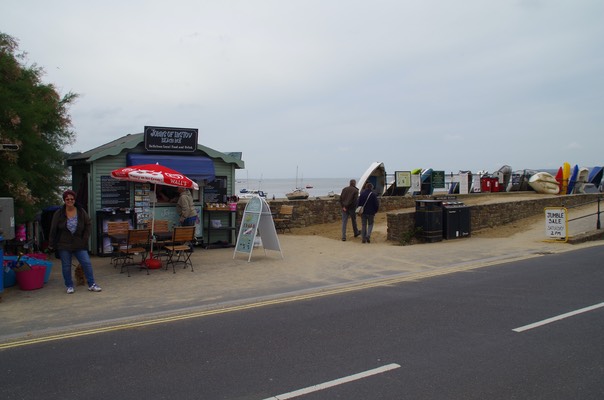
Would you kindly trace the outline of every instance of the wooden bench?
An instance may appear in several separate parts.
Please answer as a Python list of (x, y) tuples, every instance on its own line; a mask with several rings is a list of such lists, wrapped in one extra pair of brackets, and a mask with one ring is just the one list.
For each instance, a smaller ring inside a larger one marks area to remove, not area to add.
[(290, 228), (291, 221), (293, 217), (293, 205), (282, 205), (279, 212), (274, 220), (276, 230), (278, 231), (280, 230), (283, 234), (287, 230), (291, 233), (291, 226)]

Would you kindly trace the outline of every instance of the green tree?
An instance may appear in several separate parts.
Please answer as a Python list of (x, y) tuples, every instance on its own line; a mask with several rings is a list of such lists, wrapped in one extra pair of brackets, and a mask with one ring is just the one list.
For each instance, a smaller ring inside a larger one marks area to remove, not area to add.
[(18, 151), (0, 151), (0, 197), (13, 197), (15, 202), (15, 218), (17, 223), (32, 221), (36, 213), (47, 206), (60, 202), (59, 188), (65, 184), (66, 169), (64, 159), (64, 147), (75, 140), (75, 133), (70, 129), (72, 125), (67, 107), (74, 102), (78, 95), (70, 92), (61, 97), (52, 84), (44, 84), (41, 79), (45, 71), (35, 64), (26, 66), (26, 53), (18, 53), (18, 41), (6, 34), (0, 32), (0, 144), (15, 144), (19, 146)]

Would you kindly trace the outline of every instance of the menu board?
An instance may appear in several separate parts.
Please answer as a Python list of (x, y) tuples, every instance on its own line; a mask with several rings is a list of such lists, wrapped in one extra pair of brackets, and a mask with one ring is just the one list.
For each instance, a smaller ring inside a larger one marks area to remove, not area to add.
[(204, 186), (203, 191), (204, 203), (227, 203), (227, 176), (217, 176), (214, 180), (208, 183)]
[(109, 176), (101, 176), (101, 207), (116, 208), (130, 208), (130, 193), (128, 183), (127, 181), (118, 180)]

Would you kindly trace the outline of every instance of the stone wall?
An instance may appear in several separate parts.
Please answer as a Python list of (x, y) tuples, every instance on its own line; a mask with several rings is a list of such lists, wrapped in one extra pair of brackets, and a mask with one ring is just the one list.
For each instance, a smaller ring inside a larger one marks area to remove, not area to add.
[[(475, 232), (486, 228), (490, 228), (507, 224), (525, 218), (544, 213), (544, 208), (549, 207), (571, 207), (595, 201), (600, 194), (579, 194), (577, 195), (550, 197), (539, 199), (532, 199), (476, 205), (470, 206), (471, 231)], [(406, 241), (415, 234), (415, 210), (404, 210), (399, 212), (387, 214), (387, 240), (402, 243)]]
[[(267, 200), (273, 214), (277, 214), (282, 204), (294, 205), (294, 209), (291, 227), (296, 228), (306, 227), (318, 224), (333, 223), (341, 220), (341, 207), (337, 196), (333, 198), (324, 197), (305, 200)], [(380, 212), (395, 210), (399, 210), (405, 208), (415, 207), (415, 198), (405, 197), (384, 197), (380, 199)], [(247, 202), (241, 200), (238, 205), (237, 221), (239, 226), (243, 211)]]
[[(531, 197), (525, 200), (496, 202), (491, 204), (470, 205), (471, 219), (471, 230), (473, 231), (505, 224), (541, 213), (545, 207), (557, 207), (564, 206), (568, 207), (596, 200), (602, 194), (578, 194), (578, 195), (547, 197), (542, 199)], [(267, 200), (273, 214), (278, 213), (280, 206), (285, 204), (294, 205), (293, 218), (291, 224), (292, 229), (327, 223), (341, 222), (341, 209), (337, 196), (332, 198), (323, 197), (305, 200)], [(380, 212), (397, 211), (387, 214), (387, 240), (399, 243), (408, 240), (415, 231), (415, 210), (416, 200), (434, 199), (432, 196), (416, 196), (412, 197), (398, 196), (380, 198)], [(504, 192), (500, 193), (482, 193), (463, 195), (455, 195), (455, 199), (462, 202), (469, 201), (476, 196), (521, 196), (521, 192)], [(237, 220), (237, 226), (239, 226), (246, 202), (241, 200), (238, 205)]]

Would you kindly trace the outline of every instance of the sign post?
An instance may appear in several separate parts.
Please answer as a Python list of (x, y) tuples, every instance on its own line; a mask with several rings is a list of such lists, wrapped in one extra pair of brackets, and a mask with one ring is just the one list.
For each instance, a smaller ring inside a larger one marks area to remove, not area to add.
[(566, 242), (568, 239), (568, 218), (567, 209), (563, 207), (545, 207), (545, 230), (546, 236), (549, 240)]
[(266, 255), (266, 249), (280, 251), (282, 259), (283, 257), (269, 205), (264, 198), (257, 196), (251, 198), (245, 208), (234, 252), (233, 259), (238, 252), (248, 254), (248, 262), (250, 262), (256, 236), (261, 236), (262, 240), (262, 245)]

